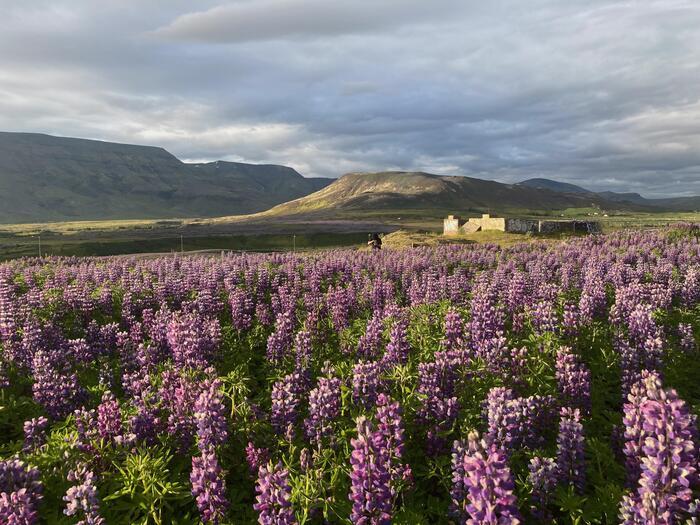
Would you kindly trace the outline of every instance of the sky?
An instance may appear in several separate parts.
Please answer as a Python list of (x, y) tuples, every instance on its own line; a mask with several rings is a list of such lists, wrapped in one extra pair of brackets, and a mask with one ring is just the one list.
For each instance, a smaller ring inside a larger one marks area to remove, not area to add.
[(698, 0), (599, 1), (595, 0), (207, 0), (0, 0), (0, 130), (35, 132), (161, 146), (185, 161), (229, 160), (290, 165), (306, 176), (337, 177), (350, 171), (416, 170), (513, 182), (537, 176), (575, 183), (594, 190), (631, 191), (650, 197), (700, 195), (700, 9)]

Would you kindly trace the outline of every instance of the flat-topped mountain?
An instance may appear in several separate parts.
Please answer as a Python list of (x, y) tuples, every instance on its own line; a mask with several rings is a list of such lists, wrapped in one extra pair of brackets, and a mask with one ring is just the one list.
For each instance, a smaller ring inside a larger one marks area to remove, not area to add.
[(282, 202), (309, 194), (330, 183), (331, 179), (304, 178), (292, 168), (275, 165), (258, 165), (221, 161), (203, 164), (186, 164), (162, 148), (122, 144), (82, 139), (58, 137), (40, 134), (0, 132), (0, 223), (60, 221), (69, 220), (205, 217), (250, 213), (264, 210)]
[(624, 203), (615, 205), (593, 193), (568, 193), (459, 176), (440, 176), (422, 172), (391, 171), (374, 173), (349, 173), (317, 192), (273, 208), (266, 214), (279, 215), (309, 214), (322, 215), (335, 211), (368, 211), (420, 209), (461, 211), (472, 210), (557, 210), (569, 208), (596, 207), (612, 209), (637, 209), (634, 204)]

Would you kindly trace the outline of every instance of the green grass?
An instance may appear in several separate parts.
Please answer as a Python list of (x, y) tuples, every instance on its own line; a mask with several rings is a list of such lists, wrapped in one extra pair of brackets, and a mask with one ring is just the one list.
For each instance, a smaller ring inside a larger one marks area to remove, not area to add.
[[(317, 233), (304, 235), (239, 235), (188, 237), (183, 239), (182, 246), (184, 251), (220, 250), (251, 251), (284, 251), (353, 246), (366, 244), (367, 233)], [(42, 254), (64, 256), (104, 256), (109, 255), (180, 252), (181, 240), (177, 237), (117, 240), (75, 241), (60, 239), (42, 241)], [(37, 256), (39, 252), (38, 238), (23, 238), (9, 243), (0, 239), (0, 261), (24, 256)]]
[[(292, 232), (296, 232), (296, 249), (309, 249), (339, 246), (364, 245), (368, 229), (374, 231), (367, 223), (383, 225), (385, 230), (400, 229), (413, 235), (430, 234), (419, 239), (397, 238), (392, 241), (399, 246), (418, 244), (433, 244), (445, 242), (441, 235), (443, 218), (450, 213), (464, 217), (477, 216), (483, 211), (496, 216), (531, 218), (562, 218), (600, 221), (604, 232), (627, 228), (643, 228), (664, 226), (677, 222), (700, 222), (700, 213), (610, 213), (606, 216), (596, 209), (579, 208), (556, 211), (518, 210), (477, 210), (469, 208), (464, 210), (420, 209), (386, 209), (370, 211), (343, 210), (331, 218), (337, 224), (333, 227), (305, 222), (301, 216), (298, 222), (287, 222), (282, 218), (273, 220), (266, 218), (255, 220), (244, 217), (225, 217), (209, 219), (138, 220), (116, 221), (92, 221), (34, 224), (0, 225), (0, 260), (39, 255), (38, 236), (41, 235), (43, 254), (77, 256), (112, 255), (134, 253), (167, 253), (180, 250), (180, 235), (184, 235), (184, 250), (233, 250), (264, 251), (291, 250), (294, 246)], [(507, 245), (527, 240), (523, 235), (498, 232), (480, 232), (471, 238), (465, 235), (462, 241), (487, 242)], [(328, 233), (336, 230), (343, 233)]]

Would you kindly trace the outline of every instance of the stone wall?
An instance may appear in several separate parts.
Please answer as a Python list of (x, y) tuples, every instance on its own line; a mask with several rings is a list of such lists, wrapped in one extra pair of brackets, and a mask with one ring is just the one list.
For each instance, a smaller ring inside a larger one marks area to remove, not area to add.
[(444, 219), (443, 224), (443, 235), (455, 235), (459, 233), (460, 223), (460, 218), (450, 215)]
[(468, 223), (478, 225), (482, 231), (492, 230), (501, 231), (506, 231), (506, 219), (502, 218), (493, 218), (488, 214), (483, 214), (481, 218), (470, 218)]
[(539, 230), (539, 226), (538, 221), (534, 220), (521, 219), (517, 218), (510, 218), (506, 219), (505, 228), (505, 232), (518, 233), (536, 232)]
[(593, 221), (555, 220), (546, 220), (542, 221), (539, 221), (538, 229), (539, 233), (555, 233), (559, 232), (586, 233), (597, 233), (601, 231), (599, 223)]
[(515, 218), (502, 218), (492, 217), (488, 214), (483, 214), (481, 218), (470, 218), (466, 223), (456, 216), (450, 215), (443, 221), (443, 235), (452, 235), (480, 231), (501, 231), (515, 233), (526, 233), (530, 232), (548, 234), (562, 232), (597, 233), (601, 231), (600, 224), (593, 221), (555, 220), (535, 220)]

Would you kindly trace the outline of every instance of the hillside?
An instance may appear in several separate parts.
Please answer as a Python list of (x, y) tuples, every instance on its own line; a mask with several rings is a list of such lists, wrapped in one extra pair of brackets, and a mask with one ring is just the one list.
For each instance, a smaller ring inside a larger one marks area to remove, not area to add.
[(583, 194), (565, 193), (519, 185), (512, 185), (466, 177), (441, 176), (420, 172), (381, 172), (377, 173), (349, 173), (316, 193), (277, 206), (261, 215), (293, 215), (328, 216), (339, 213), (379, 212), (383, 210), (426, 210), (456, 212), (493, 210), (499, 212), (511, 210), (559, 210), (569, 208), (598, 207), (602, 209), (638, 209), (635, 205), (625, 203), (614, 205), (595, 194)]
[(533, 178), (517, 183), (518, 186), (524, 186), (539, 189), (545, 189), (565, 193), (591, 194), (591, 191), (576, 185), (544, 178)]
[(290, 167), (271, 165), (257, 165), (219, 161), (205, 164), (186, 164), (162, 148), (121, 144), (38, 134), (0, 132), (0, 194), (3, 204), (0, 208), (0, 223), (110, 219), (191, 217), (196, 216), (207, 217), (258, 212), (283, 202), (309, 194), (327, 185), (332, 180), (304, 178)]
[(644, 197), (638, 193), (631, 192), (621, 193), (609, 191), (599, 192), (593, 192), (582, 187), (549, 179), (541, 178), (535, 178), (523, 181), (517, 184), (519, 186), (552, 190), (561, 193), (574, 193), (591, 195), (595, 195), (611, 203), (643, 206), (653, 211), (691, 212), (700, 210), (700, 196), (666, 198), (656, 199), (649, 199)]

